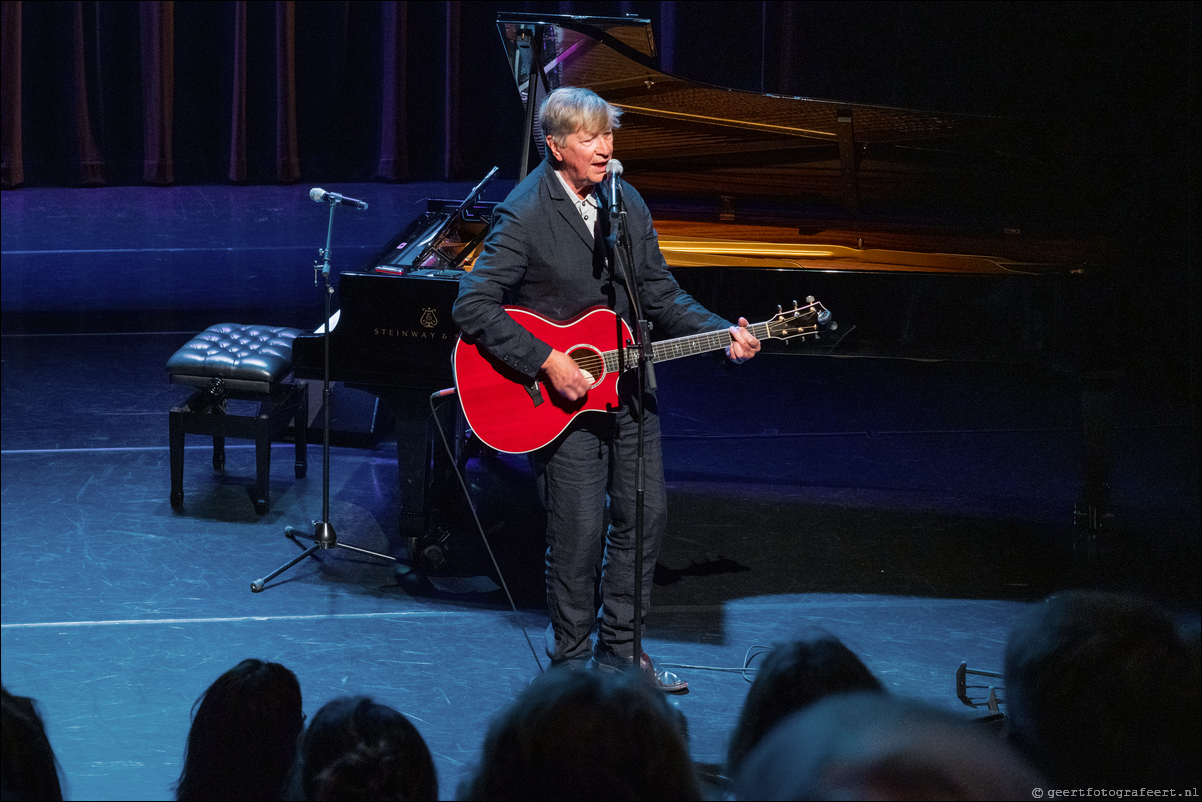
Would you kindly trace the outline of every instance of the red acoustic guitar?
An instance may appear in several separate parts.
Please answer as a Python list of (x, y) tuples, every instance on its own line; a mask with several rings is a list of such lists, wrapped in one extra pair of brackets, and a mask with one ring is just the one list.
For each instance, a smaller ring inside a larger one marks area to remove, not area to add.
[[(558, 437), (578, 414), (616, 410), (619, 402), (617, 384), (623, 357), (631, 367), (636, 353), (620, 346), (634, 342), (630, 328), (607, 307), (595, 307), (566, 322), (555, 322), (523, 307), (506, 306), (507, 313), (534, 336), (572, 357), (594, 381), (588, 394), (575, 402), (568, 401), (541, 381), (531, 381), (496, 358), (480, 346), (460, 338), (453, 353), (455, 382), (468, 425), (484, 444), (502, 453), (524, 453), (540, 448)], [(747, 327), (757, 339), (787, 339), (816, 333), (821, 326), (833, 327), (828, 310), (810, 297), (805, 305), (777, 313), (771, 320)], [(653, 362), (657, 362), (724, 349), (732, 342), (728, 329), (652, 343)]]

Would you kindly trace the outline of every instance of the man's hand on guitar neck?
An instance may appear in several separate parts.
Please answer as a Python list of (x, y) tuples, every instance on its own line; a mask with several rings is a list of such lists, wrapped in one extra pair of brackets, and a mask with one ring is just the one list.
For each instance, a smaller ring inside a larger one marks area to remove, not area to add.
[(541, 374), (560, 395), (570, 401), (575, 401), (584, 397), (590, 389), (594, 379), (589, 373), (581, 369), (577, 363), (567, 354), (558, 350), (553, 350), (541, 367)]
[[(547, 383), (559, 394), (569, 401), (575, 401), (584, 397), (591, 388), (594, 377), (584, 370), (567, 354), (558, 350), (553, 350), (541, 367), (540, 374)], [(754, 357), (761, 347), (760, 341), (749, 332), (747, 319), (740, 317), (737, 327), (730, 327), (732, 342), (726, 350), (727, 357), (736, 364), (744, 362)]]
[(729, 329), (732, 339), (732, 343), (726, 350), (727, 357), (736, 364), (744, 362), (752, 358), (761, 348), (760, 341), (750, 333), (748, 329), (749, 321), (745, 318), (740, 317), (738, 321), (738, 327), (733, 327)]

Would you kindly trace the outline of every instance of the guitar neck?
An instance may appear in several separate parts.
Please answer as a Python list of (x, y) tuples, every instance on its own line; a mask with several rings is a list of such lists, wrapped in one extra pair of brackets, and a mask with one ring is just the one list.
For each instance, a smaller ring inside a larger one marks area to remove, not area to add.
[[(732, 341), (729, 329), (720, 330), (655, 342), (652, 346), (652, 362), (661, 362), (684, 357), (698, 355), (726, 348)], [(748, 325), (748, 331), (759, 340), (773, 338), (767, 322)], [(604, 352), (606, 370), (616, 370), (618, 365), (618, 350)]]
[[(658, 362), (706, 353), (726, 348), (733, 341), (728, 329), (721, 330), (656, 342), (652, 347), (652, 362)], [(748, 331), (758, 339), (767, 339), (771, 336), (767, 323), (748, 325)]]

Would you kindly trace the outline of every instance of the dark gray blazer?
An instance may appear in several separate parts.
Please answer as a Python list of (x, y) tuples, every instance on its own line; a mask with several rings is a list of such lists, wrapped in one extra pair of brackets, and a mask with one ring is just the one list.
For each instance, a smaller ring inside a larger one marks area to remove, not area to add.
[[(608, 306), (633, 325), (628, 295), (620, 279), (611, 275), (605, 256), (604, 236), (608, 233), (607, 220), (594, 239), (548, 161), (544, 160), (495, 208), (492, 227), (473, 269), (462, 277), (452, 316), (462, 331), (502, 361), (532, 379), (553, 349), (504, 314), (502, 304), (523, 306), (555, 320), (567, 320), (593, 306)], [(622, 191), (645, 315), (654, 325), (654, 340), (728, 328), (731, 323), (705, 309), (679, 287), (663, 259), (648, 207), (634, 188), (623, 181)], [(599, 199), (603, 211), (609, 201), (603, 193)]]

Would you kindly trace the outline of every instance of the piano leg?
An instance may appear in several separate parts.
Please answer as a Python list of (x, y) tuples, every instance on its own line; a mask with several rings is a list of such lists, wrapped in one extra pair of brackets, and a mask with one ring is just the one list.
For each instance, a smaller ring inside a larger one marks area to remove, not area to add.
[(429, 411), (427, 401), (429, 393), (424, 391), (392, 390), (385, 399), (394, 415), (397, 441), (399, 518), (399, 532), (402, 538), (418, 537), (424, 534), (427, 511), (424, 491), (428, 469), (427, 462), (426, 428)]
[(1079, 536), (1075, 538), (1075, 547), (1088, 558), (1096, 557), (1097, 533), (1111, 516), (1109, 508), (1113, 456), (1116, 374), (1104, 372), (1082, 375), (1082, 389), (1083, 473), (1082, 496), (1075, 512), (1076, 526)]
[[(439, 525), (447, 504), (452, 503), (457, 486), (453, 469), (431, 417), (429, 401), (430, 390), (375, 389), (389, 406), (394, 416), (397, 439), (399, 522), (399, 535), (409, 546), (411, 563), (422, 570), (435, 571), (445, 567), (448, 558), (446, 544), (447, 534)], [(453, 449), (457, 440), (457, 403), (451, 399), (439, 401), (440, 417)]]

